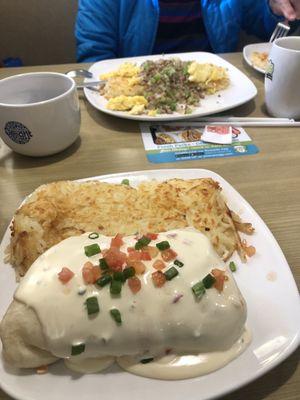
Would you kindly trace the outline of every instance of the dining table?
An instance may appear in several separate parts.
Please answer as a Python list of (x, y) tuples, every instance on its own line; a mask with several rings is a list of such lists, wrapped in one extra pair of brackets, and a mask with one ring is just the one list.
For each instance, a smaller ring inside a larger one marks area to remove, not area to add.
[[(194, 168), (211, 170), (225, 178), (252, 206), (265, 222), (278, 242), (287, 260), (299, 289), (300, 285), (300, 127), (251, 126), (244, 128), (260, 151), (256, 154), (240, 157), (215, 158), (184, 161), (173, 163), (151, 164), (147, 159), (138, 122), (109, 115), (94, 108), (86, 99), (83, 91), (79, 90), (81, 117), (80, 137), (69, 148), (58, 154), (44, 157), (28, 157), (13, 152), (1, 141), (0, 148), (0, 236), (3, 236), (16, 210), (24, 198), (40, 185), (57, 180), (71, 180), (121, 172), (163, 169)], [(299, 348), (279, 365), (256, 380), (220, 398), (224, 400), (300, 400), (300, 353)], [(241, 52), (220, 55), (247, 75), (257, 88), (258, 94), (254, 99), (229, 111), (236, 117), (268, 117), (264, 101), (264, 76), (246, 64)], [(0, 68), (0, 79), (16, 74), (37, 71), (51, 71), (63, 73), (78, 68), (89, 68), (90, 64), (64, 64), (60, 65), (30, 66), (15, 68)], [(10, 400), (10, 396), (0, 389), (0, 400)]]

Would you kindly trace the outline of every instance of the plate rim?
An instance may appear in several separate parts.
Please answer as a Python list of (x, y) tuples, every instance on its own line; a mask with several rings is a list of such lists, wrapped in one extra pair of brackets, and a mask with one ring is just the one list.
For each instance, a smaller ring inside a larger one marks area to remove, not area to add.
[[(213, 56), (213, 58), (220, 59), (227, 64), (234, 70), (237, 70), (243, 77), (249, 88), (249, 95), (243, 100), (238, 102), (233, 105), (222, 107), (218, 110), (184, 115), (173, 115), (167, 116), (163, 114), (164, 116), (155, 117), (140, 115), (131, 115), (125, 112), (108, 110), (108, 109), (100, 107), (94, 102), (92, 96), (90, 96), (89, 91), (86, 87), (83, 90), (87, 101), (97, 110), (109, 115), (120, 118), (139, 121), (146, 121), (151, 122), (187, 120), (223, 112), (237, 107), (248, 102), (257, 96), (258, 91), (255, 85), (249, 77), (242, 71), (224, 58), (214, 53), (208, 52), (189, 52), (185, 53), (176, 53), (161, 55), (150, 55), (112, 59), (96, 61), (89, 67), (88, 71), (91, 72), (95, 65), (99, 65), (99, 64), (117, 60), (121, 62), (126, 62), (131, 60), (146, 59), (156, 59), (160, 57), (164, 57), (168, 58), (179, 57), (182, 55), (187, 56), (195, 54), (195, 57), (203, 54)], [(89, 79), (85, 79), (85, 83), (89, 81)]]
[[(115, 173), (77, 179), (73, 180), (79, 182), (97, 180), (109, 180), (117, 178), (134, 177), (145, 175), (144, 179), (155, 179), (159, 180), (172, 179), (171, 177), (165, 176), (165, 174), (185, 173), (192, 174), (198, 174), (194, 179), (201, 178), (200, 174), (208, 174), (214, 179), (219, 180), (222, 188), (224, 192), (231, 191), (249, 209), (251, 213), (254, 213), (262, 228), (267, 231), (281, 258), (289, 269), (285, 272), (289, 274), (290, 281), (293, 285), (295, 291), (298, 292), (297, 286), (290, 267), (280, 246), (270, 229), (250, 203), (238, 192), (232, 184), (220, 175), (212, 170), (197, 168), (170, 168), (168, 169), (159, 169), (141, 170)], [(201, 399), (211, 400), (235, 391), (254, 381), (276, 367), (291, 355), (298, 347), (300, 343), (300, 323), (298, 329), (293, 338), (293, 340), (289, 342), (287, 347), (273, 363), (257, 370), (250, 378), (243, 379), (237, 383), (231, 383), (227, 388), (221, 392)], [(10, 389), (10, 385), (6, 385), (1, 378), (2, 374), (0, 374), (0, 388), (9, 395), (19, 400), (32, 400), (31, 396), (23, 395)], [(10, 222), (0, 243), (0, 248), (3, 248), (3, 242), (9, 231)], [(184, 179), (193, 179), (191, 176)], [(300, 311), (300, 298), (298, 305)], [(147, 177), (149, 174), (154, 176)], [(230, 198), (227, 199), (230, 203)], [(2, 348), (1, 342), (0, 348)], [(2, 358), (0, 362), (2, 363)]]

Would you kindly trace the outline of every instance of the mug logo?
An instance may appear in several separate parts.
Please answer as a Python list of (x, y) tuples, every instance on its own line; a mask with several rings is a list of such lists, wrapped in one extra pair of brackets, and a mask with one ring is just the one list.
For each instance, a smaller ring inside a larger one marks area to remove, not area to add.
[(25, 144), (30, 141), (32, 135), (30, 131), (26, 126), (19, 122), (15, 121), (8, 121), (5, 125), (4, 130), (7, 135), (10, 139), (16, 143), (21, 144)]
[(268, 63), (266, 69), (266, 76), (265, 74), (266, 78), (267, 78), (271, 80), (273, 79), (274, 68), (274, 64), (270, 58), (268, 61)]

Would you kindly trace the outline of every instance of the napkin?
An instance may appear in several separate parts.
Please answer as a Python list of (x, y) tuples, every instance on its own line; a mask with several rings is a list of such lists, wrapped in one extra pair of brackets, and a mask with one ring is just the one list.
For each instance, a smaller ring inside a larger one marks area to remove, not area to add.
[(232, 142), (232, 128), (231, 126), (219, 125), (206, 125), (204, 129), (204, 131), (200, 139), (204, 142), (219, 144), (231, 144)]

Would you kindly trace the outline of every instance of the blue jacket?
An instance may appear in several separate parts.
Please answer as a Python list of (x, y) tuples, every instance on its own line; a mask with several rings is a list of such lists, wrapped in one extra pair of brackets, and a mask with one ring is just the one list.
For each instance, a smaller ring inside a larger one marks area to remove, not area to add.
[[(159, 20), (159, 0), (79, 0), (79, 6), (76, 24), (77, 56), (79, 62), (88, 62), (106, 59), (144, 55), (152, 54)], [(250, 34), (254, 34), (263, 40), (267, 40), (280, 17), (275, 16), (270, 9), (267, 0), (201, 0), (203, 18), (209, 40), (213, 51), (218, 53), (235, 51), (238, 42), (240, 30), (244, 30)]]

